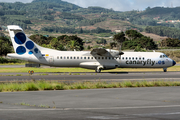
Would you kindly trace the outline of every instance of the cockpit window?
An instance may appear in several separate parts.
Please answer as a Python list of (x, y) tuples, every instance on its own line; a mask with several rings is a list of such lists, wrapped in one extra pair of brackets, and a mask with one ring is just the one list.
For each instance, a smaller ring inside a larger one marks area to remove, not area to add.
[(167, 57), (169, 56), (165, 55), (166, 58), (169, 58)]
[(160, 55), (160, 58), (168, 58), (168, 56), (164, 54), (165, 55)]

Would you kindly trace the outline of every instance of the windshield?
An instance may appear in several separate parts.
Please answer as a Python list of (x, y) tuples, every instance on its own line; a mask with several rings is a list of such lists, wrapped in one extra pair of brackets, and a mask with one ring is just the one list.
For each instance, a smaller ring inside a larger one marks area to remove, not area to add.
[(161, 57), (159, 58), (168, 58), (168, 56), (164, 54), (159, 56)]

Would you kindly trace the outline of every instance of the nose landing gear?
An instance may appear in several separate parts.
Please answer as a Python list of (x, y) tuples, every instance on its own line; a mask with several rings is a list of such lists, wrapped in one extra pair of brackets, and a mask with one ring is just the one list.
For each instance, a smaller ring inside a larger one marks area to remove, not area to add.
[(163, 71), (166, 72), (167, 72), (167, 68), (163, 68)]

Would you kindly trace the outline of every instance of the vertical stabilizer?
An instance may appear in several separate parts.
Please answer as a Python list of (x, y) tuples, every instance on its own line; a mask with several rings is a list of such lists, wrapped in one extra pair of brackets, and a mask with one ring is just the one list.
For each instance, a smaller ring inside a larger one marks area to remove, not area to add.
[(7, 26), (13, 46), (15, 53), (19, 54), (17, 55), (22, 55), (26, 53), (30, 55), (36, 53), (36, 54), (40, 52), (40, 50), (44, 49), (43, 48), (39, 46), (27, 37), (24, 32), (22, 28), (16, 25), (11, 25)]

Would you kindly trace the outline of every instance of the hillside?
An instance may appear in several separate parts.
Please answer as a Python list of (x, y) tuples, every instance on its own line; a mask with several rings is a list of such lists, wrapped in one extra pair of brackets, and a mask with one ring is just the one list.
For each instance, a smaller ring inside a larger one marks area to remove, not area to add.
[[(172, 8), (165, 8), (161, 7), (149, 8), (143, 11), (136, 11), (136, 10), (125, 12), (115, 11), (112, 9), (108, 9), (100, 7), (93, 7), (83, 8), (79, 6), (60, 0), (35, 0), (30, 3), (23, 3), (19, 2), (13, 3), (0, 3), (0, 26), (5, 26), (10, 24), (19, 25), (24, 29), (25, 29), (30, 33), (35, 34), (39, 33), (40, 34), (75, 34), (84, 35), (82, 34), (90, 35), (94, 35), (100, 37), (108, 37), (112, 36), (116, 32), (125, 31), (131, 29), (137, 30), (141, 32), (145, 31), (148, 26), (163, 26), (173, 28), (174, 32), (169, 32), (168, 37), (173, 37), (180, 38), (177, 32), (180, 28), (180, 21), (177, 20), (180, 19), (180, 7)], [(161, 41), (164, 37), (160, 38), (150, 33), (162, 35), (155, 31), (154, 31), (147, 34), (150, 35), (156, 40), (160, 39)], [(173, 35), (175, 32), (177, 35)], [(162, 36), (168, 36), (163, 34)]]
[[(45, 27), (49, 26), (68, 27), (72, 28), (73, 27), (77, 28), (79, 27), (86, 28), (83, 26), (93, 26), (97, 23), (99, 23), (107, 21), (110, 19), (116, 20), (116, 22), (120, 21), (122, 24), (122, 20), (120, 14), (122, 12), (115, 11), (111, 9), (107, 9), (99, 7), (93, 7), (83, 8), (73, 4), (59, 0), (35, 0), (30, 3), (23, 3), (19, 2), (13, 3), (0, 3), (0, 25), (7, 26), (5, 25), (14, 24), (19, 25), (24, 29), (41, 30), (43, 25)], [(102, 26), (97, 25), (95, 28), (99, 27), (104, 28), (106, 28), (101, 25)], [(115, 29), (117, 28), (112, 28)]]
[(155, 34), (143, 32), (140, 33), (143, 34), (143, 35), (151, 38), (155, 41), (161, 41), (169, 37), (163, 37)]

